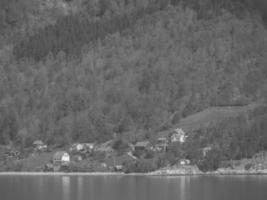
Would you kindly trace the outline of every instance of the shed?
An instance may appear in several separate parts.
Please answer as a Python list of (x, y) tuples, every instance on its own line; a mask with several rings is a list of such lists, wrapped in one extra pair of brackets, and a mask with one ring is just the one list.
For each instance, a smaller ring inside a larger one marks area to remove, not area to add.
[(152, 150), (152, 148), (153, 148), (151, 143), (148, 141), (139, 141), (141, 142), (137, 142), (134, 147), (135, 149), (135, 151), (141, 151), (148, 150)]

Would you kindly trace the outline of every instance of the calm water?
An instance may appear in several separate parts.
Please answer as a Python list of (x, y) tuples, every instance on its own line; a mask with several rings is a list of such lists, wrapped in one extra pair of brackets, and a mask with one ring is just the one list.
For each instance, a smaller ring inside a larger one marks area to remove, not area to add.
[(153, 177), (131, 176), (0, 176), (0, 199), (3, 200), (87, 200), (267, 200), (267, 176), (205, 176), (183, 177)]

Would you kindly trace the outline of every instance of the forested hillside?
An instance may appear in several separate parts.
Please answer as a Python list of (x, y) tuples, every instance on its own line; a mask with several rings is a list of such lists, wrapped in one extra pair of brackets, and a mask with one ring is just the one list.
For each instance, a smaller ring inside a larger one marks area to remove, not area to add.
[(203, 5), (193, 1), (163, 1), (159, 0), (143, 1), (110, 1), (101, 0), (83, 2), (85, 6), (80, 12), (54, 17), (57, 21), (37, 30), (18, 38), (0, 51), (0, 142), (4, 144), (13, 143), (25, 147), (38, 137), (51, 144), (65, 145), (75, 141), (105, 141), (113, 137), (114, 133), (121, 134), (128, 133), (135, 135), (142, 131), (146, 133), (142, 137), (147, 137), (163, 124), (167, 127), (178, 123), (181, 118), (213, 106), (242, 106), (266, 97), (267, 85), (267, 33), (262, 16), (264, 12), (258, 11), (258, 7), (252, 10), (247, 9), (245, 5), (230, 1), (203, 1)]

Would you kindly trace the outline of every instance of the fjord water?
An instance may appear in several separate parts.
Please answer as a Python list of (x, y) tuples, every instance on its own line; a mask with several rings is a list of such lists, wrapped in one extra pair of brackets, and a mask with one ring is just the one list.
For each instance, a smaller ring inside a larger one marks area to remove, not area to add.
[(191, 176), (169, 177), (124, 176), (45, 176), (10, 176), (0, 176), (0, 199), (3, 200), (267, 200), (267, 176)]

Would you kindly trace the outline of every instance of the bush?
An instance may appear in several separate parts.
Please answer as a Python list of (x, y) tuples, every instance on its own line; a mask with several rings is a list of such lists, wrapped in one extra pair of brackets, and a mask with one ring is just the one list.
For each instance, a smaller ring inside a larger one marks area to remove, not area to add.
[(136, 165), (136, 172), (140, 172), (143, 173), (147, 172), (154, 171), (156, 168), (153, 162), (149, 160), (141, 160), (137, 162)]
[(100, 161), (104, 161), (104, 160), (106, 156), (105, 152), (94, 152), (92, 156), (94, 160)]
[(140, 160), (134, 163), (131, 163), (125, 164), (125, 173), (137, 172), (138, 173), (145, 173), (150, 172), (156, 170), (156, 167), (152, 160), (148, 160), (142, 159), (144, 160)]
[(121, 139), (119, 139), (115, 141), (112, 147), (113, 149), (117, 151), (119, 155), (122, 155), (125, 151), (126, 153), (126, 151), (129, 147), (128, 143), (125, 141)]
[(144, 153), (144, 151), (139, 150), (135, 150), (133, 153), (134, 156), (138, 158), (140, 158)]
[(22, 163), (19, 161), (7, 161), (6, 166), (6, 171), (15, 171), (17, 172), (22, 171), (22, 167), (23, 167)]
[(145, 159), (152, 159), (155, 155), (155, 153), (151, 150), (150, 150), (146, 152), (144, 156)]
[(204, 158), (204, 159), (199, 162), (198, 163), (197, 165), (200, 170), (204, 172), (210, 171), (214, 171), (218, 169), (220, 164), (220, 158), (221, 156), (219, 151), (217, 150), (212, 150), (207, 153), (207, 154)]
[(232, 162), (230, 161), (223, 161), (225, 162), (221, 162), (220, 167), (223, 168), (229, 168), (233, 169), (234, 168)]
[(244, 168), (246, 169), (244, 170), (250, 170), (253, 165), (251, 164), (253, 163), (247, 163)]
[(167, 165), (168, 164), (168, 160), (166, 155), (164, 154), (162, 154), (158, 156), (156, 160), (156, 162), (157, 168), (161, 168)]

